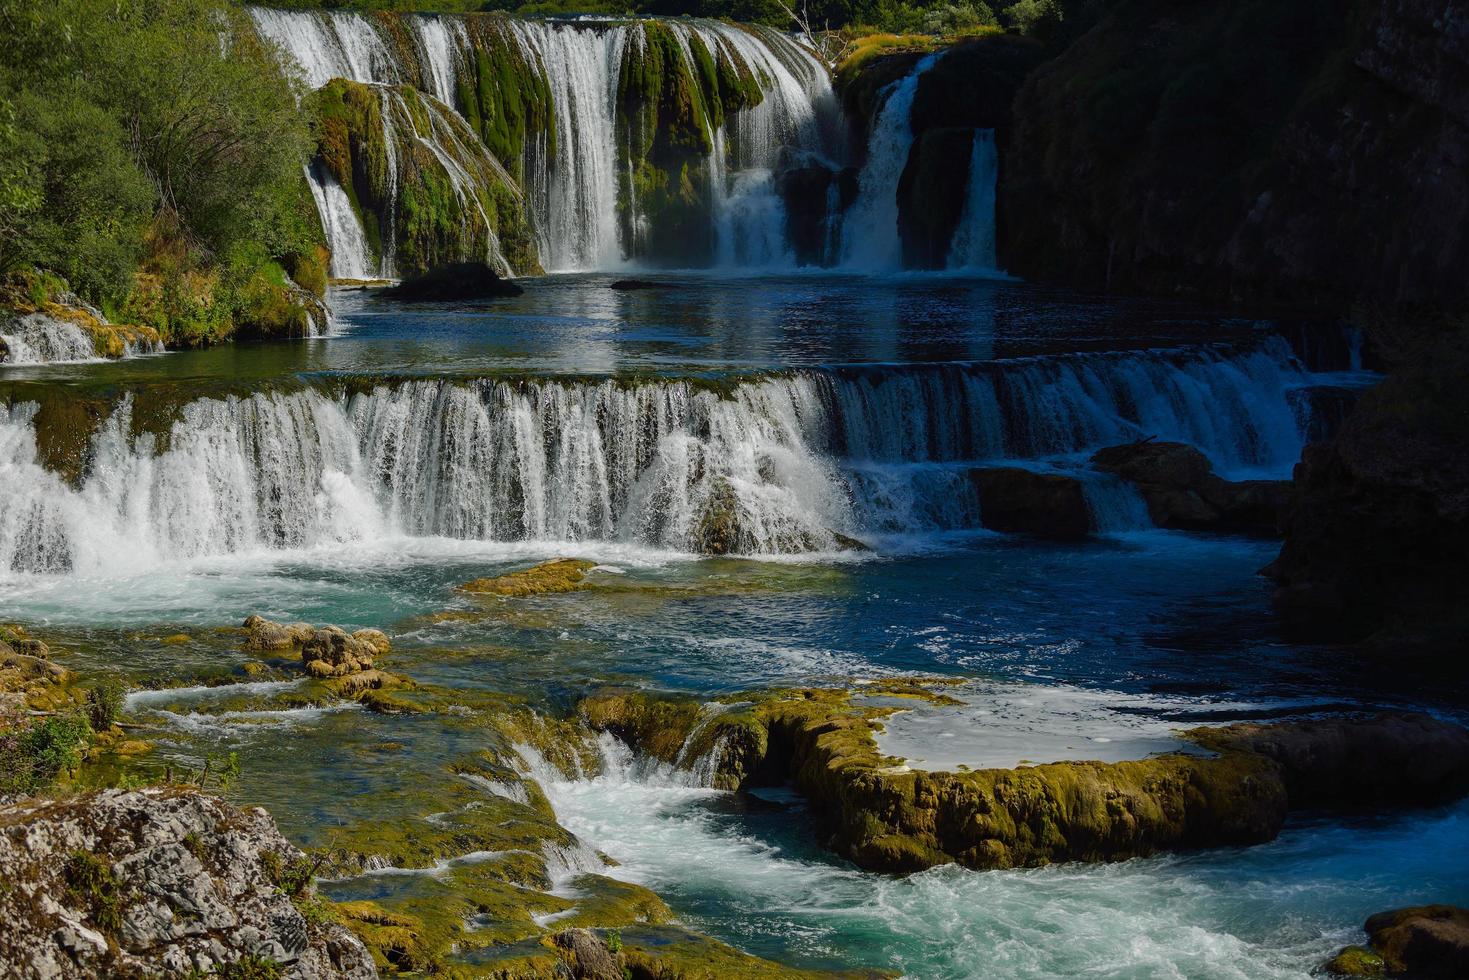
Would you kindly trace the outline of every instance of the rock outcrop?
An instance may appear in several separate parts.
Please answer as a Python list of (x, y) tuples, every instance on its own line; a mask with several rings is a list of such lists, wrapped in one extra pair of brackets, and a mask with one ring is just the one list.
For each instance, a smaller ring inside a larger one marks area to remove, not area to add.
[(521, 597), (577, 591), (586, 587), (585, 574), (595, 566), (594, 562), (582, 559), (560, 558), (541, 563), (526, 569), (499, 576), (476, 579), (460, 586), (459, 590), (467, 594), (509, 597)]
[(1216, 476), (1207, 457), (1196, 448), (1181, 443), (1146, 441), (1101, 449), (1092, 456), (1091, 463), (1096, 469), (1115, 474), (1135, 485), (1146, 503), (1154, 525), (1173, 529), (1248, 532), (1278, 535), (1290, 502), (1290, 484), (1284, 481), (1259, 480), (1231, 482)]
[(1469, 975), (1469, 910), (1447, 905), (1431, 905), (1401, 909), (1377, 914), (1366, 919), (1364, 929), (1369, 936), (1370, 948), (1351, 945), (1322, 967), (1327, 974), (1357, 977), (1392, 977), (1404, 980), (1458, 980)]
[(1469, 297), (1469, 100), (1469, 28), (1444, 0), (1354, 0), (1349, 4), (1213, 0), (1184, 7), (1162, 0), (1119, 3), (1084, 37), (1032, 74), (1016, 96), (1014, 136), (1002, 151), (1000, 257), (1006, 269), (1028, 278), (1087, 287), (1319, 306), (1346, 313), (1354, 301), (1464, 306)]
[(1469, 451), (1469, 386), (1469, 325), (1443, 325), (1401, 357), (1398, 368), (1378, 386), (1364, 394), (1331, 443), (1308, 447), (1295, 473), (1296, 502), (1288, 517), (1286, 540), (1278, 560), (1266, 571), (1276, 580), (1275, 606), (1291, 630), (1309, 638), (1371, 640), (1381, 647), (1462, 661), (1469, 635)]
[(970, 470), (970, 479), (979, 497), (981, 524), (988, 529), (1005, 532), (1017, 532), (1062, 539), (1083, 537), (1092, 529), (1093, 523), (1081, 483), (1077, 478), (1062, 474), (1044, 473), (1016, 467), (989, 467)]
[(197, 973), (227, 975), (253, 966), (256, 976), (367, 979), (378, 975), (364, 944), (346, 930), (309, 913), (313, 902), (304, 855), (284, 838), (264, 810), (239, 810), (217, 799), (184, 789), (158, 788), (131, 792), (111, 790), (63, 800), (31, 799), (0, 806), (0, 865), (6, 869), (6, 888), (0, 891), (0, 963), (6, 976), (27, 980)]
[(435, 302), (466, 301), (519, 296), (524, 290), (512, 281), (502, 278), (492, 269), (483, 263), (465, 262), (436, 267), (423, 274), (381, 291), (380, 296), (406, 302)]
[(979, 869), (1035, 866), (1061, 861), (1110, 861), (1174, 849), (1262, 843), (1277, 836), (1291, 807), (1347, 807), (1416, 804), (1459, 796), (1469, 789), (1469, 731), (1423, 716), (1359, 716), (1191, 730), (1182, 735), (1213, 754), (1177, 753), (1115, 763), (1072, 761), (1018, 768), (947, 772), (915, 770), (879, 752), (873, 731), (895, 710), (893, 699), (920, 699), (943, 705), (947, 695), (912, 682), (894, 682), (853, 691), (834, 689), (762, 692), (734, 697), (722, 711), (638, 692), (613, 692), (584, 700), (581, 715), (595, 729), (609, 731), (668, 764), (705, 770), (712, 785), (732, 790), (789, 780), (805, 795), (830, 847), (862, 868), (901, 873), (952, 862)]
[[(367, 674), (381, 674), (375, 668), (375, 662), (390, 651), (391, 643), (386, 634), (376, 629), (361, 629), (350, 633), (337, 626), (316, 627), (306, 623), (280, 624), (252, 614), (243, 624), (246, 650), (256, 654), (299, 655), (304, 669), (314, 677), (340, 679)], [(382, 683), (358, 683), (350, 693), (369, 687), (382, 687)]]

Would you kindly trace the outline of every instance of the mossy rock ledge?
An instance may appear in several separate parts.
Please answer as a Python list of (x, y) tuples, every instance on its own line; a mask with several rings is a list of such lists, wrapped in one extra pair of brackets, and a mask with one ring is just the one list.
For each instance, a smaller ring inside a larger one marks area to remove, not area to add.
[(705, 768), (713, 785), (734, 791), (789, 780), (805, 795), (830, 847), (865, 869), (907, 873), (950, 862), (982, 869), (1040, 866), (1059, 861), (1114, 861), (1169, 850), (1264, 843), (1278, 835), (1290, 808), (1421, 804), (1455, 798), (1469, 791), (1469, 730), (1422, 715), (1355, 715), (1291, 722), (1191, 729), (1180, 735), (1213, 754), (1175, 753), (1116, 763), (1073, 761), (1018, 768), (949, 772), (915, 770), (879, 751), (874, 734), (898, 697), (944, 701), (946, 695), (906, 681), (858, 688), (767, 691), (737, 696), (709, 705), (637, 691), (608, 691), (586, 698), (579, 707), (584, 721), (673, 766)]

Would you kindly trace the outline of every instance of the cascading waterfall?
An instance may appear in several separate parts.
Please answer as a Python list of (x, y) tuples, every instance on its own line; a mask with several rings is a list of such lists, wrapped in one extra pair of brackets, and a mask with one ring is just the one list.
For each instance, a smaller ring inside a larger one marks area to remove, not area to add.
[[(619, 240), (616, 126), (618, 81), (626, 45), (641, 43), (641, 25), (507, 19), (503, 27), (551, 91), (554, 151), (540, 133), (528, 134), (524, 161), (498, 161), (505, 165), (524, 164), (524, 185), (541, 263), (549, 272), (613, 268), (622, 264), (630, 244)], [(840, 113), (827, 73), (811, 54), (779, 31), (707, 21), (669, 21), (691, 66), (690, 38), (696, 37), (712, 55), (746, 67), (763, 90), (759, 104), (730, 114), (719, 132), (710, 166), (717, 262), (722, 265), (788, 265), (793, 259), (785, 237), (783, 205), (774, 187), (773, 172), (790, 155), (819, 158), (842, 155)], [(374, 18), (352, 13), (251, 8), (251, 15), (261, 36), (275, 43), (311, 86), (319, 87), (336, 77), (367, 84), (413, 85), (458, 112), (458, 74), (474, 55), (474, 41), (461, 18), (444, 15), (409, 15), (402, 17), (412, 48), (396, 54), (399, 41)], [(332, 274), (356, 278), (394, 273), (390, 256), (375, 267), (363, 260), (366, 235), (340, 189), (311, 170), (312, 186), (332, 250), (348, 253)]]
[[(11, 490), (0, 502), (0, 568), (21, 572), (107, 571), (114, 561), (132, 568), (161, 560), (309, 547), (403, 535), (503, 541), (619, 541), (682, 551), (698, 549), (711, 521), (724, 520), (735, 551), (767, 554), (835, 548), (835, 535), (903, 534), (977, 526), (979, 516), (967, 470), (974, 464), (1007, 460), (1076, 460), (1096, 448), (1148, 436), (1189, 442), (1202, 448), (1223, 472), (1287, 471), (1302, 447), (1289, 393), (1309, 378), (1278, 338), (1247, 349), (1088, 354), (959, 365), (798, 372), (744, 382), (717, 393), (694, 382), (406, 381), (344, 396), (313, 388), (190, 402), (170, 428), (164, 450), (152, 435), (132, 436), (132, 404), (125, 399), (93, 436), (88, 472), (74, 488), (39, 465), (33, 414), (25, 404), (0, 411), (0, 481)], [(1135, 520), (1119, 510), (1113, 528)]]
[(995, 211), (998, 159), (994, 130), (977, 130), (974, 135), (968, 179), (968, 191), (950, 247), (947, 265), (950, 270), (973, 271), (994, 271), (997, 267), (995, 236)]
[(936, 63), (942, 55), (937, 53), (924, 57), (907, 76), (891, 84), (871, 131), (867, 159), (858, 176), (858, 194), (843, 223), (843, 265), (866, 270), (887, 270), (901, 267), (900, 245), (896, 232), (898, 217), (897, 189), (911, 149), (913, 134), (910, 119), (913, 101), (917, 93), (919, 77)]
[(530, 189), (542, 265), (549, 271), (615, 267), (622, 260), (617, 238), (617, 187), (615, 130), (617, 77), (629, 31), (621, 26), (595, 31), (538, 21), (512, 21), (512, 30), (525, 51), (539, 64), (551, 89), (556, 133), (556, 160), (548, 166), (543, 154)]
[(360, 220), (352, 208), (346, 193), (333, 176), (320, 167), (308, 166), (306, 170), (308, 181), (331, 253), (329, 274), (336, 279), (372, 279), (376, 273), (367, 239)]

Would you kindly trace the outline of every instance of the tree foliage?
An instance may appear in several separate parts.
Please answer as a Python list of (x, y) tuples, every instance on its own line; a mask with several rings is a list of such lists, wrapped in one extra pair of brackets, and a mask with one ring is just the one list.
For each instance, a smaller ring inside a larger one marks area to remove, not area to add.
[(242, 10), (218, 0), (0, 0), (0, 33), (9, 48), (0, 68), (0, 272), (28, 263), (60, 271), (83, 294), (99, 299), (121, 295), (139, 266), (163, 261), (174, 266), (254, 262), (299, 248), (312, 230), (300, 193), (301, 164), (311, 145), (297, 82), (280, 72), (272, 54), (249, 28)]

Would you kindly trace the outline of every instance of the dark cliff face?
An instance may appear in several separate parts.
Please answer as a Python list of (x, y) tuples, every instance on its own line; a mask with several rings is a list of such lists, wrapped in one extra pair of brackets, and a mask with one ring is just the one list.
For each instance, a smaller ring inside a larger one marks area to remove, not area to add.
[(1365, 394), (1333, 441), (1307, 450), (1295, 473), (1296, 503), (1288, 522), (1288, 538), (1279, 559), (1266, 571), (1277, 581), (1275, 604), (1287, 624), (1306, 636), (1348, 640), (1367, 639), (1395, 651), (1437, 655), (1461, 663), (1469, 638), (1469, 385), (1469, 325), (1438, 325), (1429, 339), (1419, 341), (1382, 385)]
[(1209, 298), (1345, 308), (1354, 300), (1455, 306), (1469, 300), (1469, 20), (1448, 0), (1357, 0), (1346, 5), (1325, 0), (1174, 3), (1169, 0), (1124, 0), (1090, 32), (1030, 76), (1015, 99), (1015, 126), (1002, 150), (1000, 253), (1002, 264), (1022, 276), (1092, 288), (1201, 295)]

